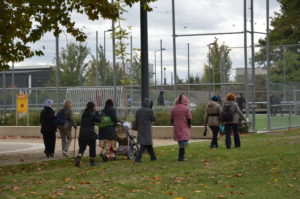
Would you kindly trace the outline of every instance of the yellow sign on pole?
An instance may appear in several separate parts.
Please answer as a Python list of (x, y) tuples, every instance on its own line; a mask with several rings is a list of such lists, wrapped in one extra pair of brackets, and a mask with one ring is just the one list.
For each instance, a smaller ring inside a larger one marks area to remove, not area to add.
[(16, 99), (17, 104), (16, 102), (17, 108), (17, 113), (28, 113), (28, 95), (26, 94), (17, 94), (17, 101)]

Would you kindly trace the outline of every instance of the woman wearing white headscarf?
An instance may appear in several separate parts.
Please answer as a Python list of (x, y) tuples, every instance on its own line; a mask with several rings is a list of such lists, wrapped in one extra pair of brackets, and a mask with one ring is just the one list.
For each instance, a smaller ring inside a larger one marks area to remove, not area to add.
[(56, 119), (54, 110), (52, 109), (53, 101), (54, 100), (48, 99), (44, 102), (44, 108), (41, 112), (40, 115), (41, 133), (42, 133), (44, 142), (45, 148), (44, 152), (47, 157), (53, 157), (55, 149), (56, 135), (56, 128), (55, 119)]

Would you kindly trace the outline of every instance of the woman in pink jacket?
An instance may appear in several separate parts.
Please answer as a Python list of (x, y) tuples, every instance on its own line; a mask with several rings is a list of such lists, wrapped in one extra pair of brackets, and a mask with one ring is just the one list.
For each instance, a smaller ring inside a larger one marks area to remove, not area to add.
[(175, 105), (172, 110), (171, 115), (171, 120), (172, 124), (174, 127), (174, 140), (179, 142), (178, 143), (179, 147), (178, 161), (185, 161), (184, 154), (185, 156), (185, 148), (186, 148), (188, 144), (188, 140), (190, 139), (190, 132), (192, 115), (190, 109), (189, 111), (188, 103), (188, 99), (182, 93), (175, 102)]

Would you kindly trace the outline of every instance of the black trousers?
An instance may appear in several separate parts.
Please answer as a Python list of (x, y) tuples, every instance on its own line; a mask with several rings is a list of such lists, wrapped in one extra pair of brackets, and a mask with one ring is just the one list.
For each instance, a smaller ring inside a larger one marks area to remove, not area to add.
[(217, 141), (219, 131), (219, 127), (217, 126), (210, 126), (210, 127), (212, 131), (213, 136), (212, 139), (210, 147), (218, 147), (218, 139)]
[(78, 153), (83, 155), (86, 149), (87, 145), (89, 146), (89, 157), (91, 158), (95, 158), (96, 156), (96, 140), (92, 139), (94, 140), (79, 140), (79, 149)]
[(227, 148), (231, 148), (231, 130), (233, 131), (234, 137), (234, 141), (235, 147), (239, 147), (241, 146), (239, 134), (238, 129), (238, 124), (225, 124), (225, 125), (226, 141), (225, 139), (226, 146)]
[(53, 133), (43, 133), (43, 139), (45, 147), (45, 153), (49, 155), (53, 155), (55, 151), (56, 136), (55, 132), (51, 132)]
[(137, 159), (138, 161), (142, 159), (142, 156), (145, 151), (146, 150), (147, 150), (149, 155), (150, 155), (151, 160), (155, 160), (157, 159), (152, 145), (141, 145), (139, 151), (137, 153), (136, 161)]

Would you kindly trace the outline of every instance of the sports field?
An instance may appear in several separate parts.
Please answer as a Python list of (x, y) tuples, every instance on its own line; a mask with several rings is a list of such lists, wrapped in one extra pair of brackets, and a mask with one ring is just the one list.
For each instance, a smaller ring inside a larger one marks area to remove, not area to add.
[[(291, 122), (291, 126), (293, 126), (300, 125), (300, 115), (292, 114), (290, 120), (291, 121), (290, 123), (289, 120), (289, 115), (284, 113), (282, 117), (280, 114), (275, 115), (277, 116), (272, 116), (271, 119), (271, 128), (274, 129), (272, 128), (288, 127)], [(257, 114), (256, 117), (256, 127), (258, 131), (262, 131), (267, 130), (267, 115), (265, 114)], [(249, 117), (250, 121), (252, 119), (252, 115), (250, 113)]]

